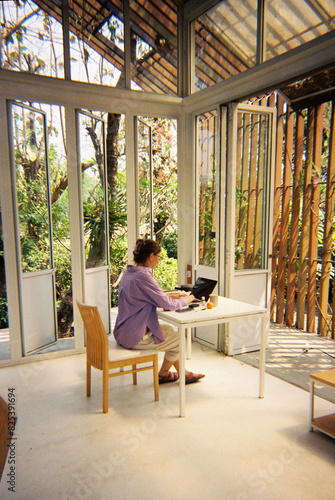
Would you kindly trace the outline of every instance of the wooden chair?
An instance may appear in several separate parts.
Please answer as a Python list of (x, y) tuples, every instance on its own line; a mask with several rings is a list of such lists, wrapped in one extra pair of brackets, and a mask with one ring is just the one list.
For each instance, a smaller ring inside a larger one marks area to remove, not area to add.
[[(154, 391), (155, 401), (159, 400), (158, 358), (157, 351), (138, 351), (125, 349), (118, 345), (114, 339), (109, 339), (105, 329), (98, 308), (99, 307), (82, 304), (77, 301), (77, 305), (81, 315), (86, 331), (86, 384), (87, 396), (91, 396), (91, 366), (102, 371), (103, 383), (103, 413), (108, 413), (108, 402), (109, 378), (129, 374), (133, 374), (133, 384), (137, 385), (137, 373), (142, 371), (153, 370)], [(142, 364), (144, 363), (152, 363), (148, 366), (137, 367), (137, 364)], [(109, 373), (114, 369), (121, 369), (117, 372)], [(125, 370), (123, 368), (129, 366), (132, 368)]]
[(14, 411), (12, 410), (9, 411), (8, 405), (6, 401), (0, 397), (0, 482), (2, 475), (4, 469), (12, 437), (13, 436), (17, 418)]

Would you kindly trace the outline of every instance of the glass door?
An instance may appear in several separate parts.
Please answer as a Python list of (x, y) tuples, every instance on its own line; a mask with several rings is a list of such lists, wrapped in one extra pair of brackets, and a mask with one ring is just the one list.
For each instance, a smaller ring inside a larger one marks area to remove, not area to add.
[(9, 135), (11, 143), (11, 162), (14, 182), (13, 186), (16, 217), (15, 225), (17, 245), (20, 250), (20, 262), (18, 262), (19, 277), (21, 329), (23, 355), (34, 353), (57, 341), (57, 328), (55, 298), (55, 285), (51, 223), (47, 131), (46, 116), (44, 112), (24, 104), (11, 102), (9, 106), (10, 123), (12, 128)]
[[(219, 280), (219, 206), (218, 202), (219, 196), (219, 178), (218, 157), (217, 153), (218, 149), (218, 116), (217, 109), (200, 114), (196, 118), (196, 201), (196, 214), (197, 240), (196, 251), (195, 278), (202, 277)], [(194, 336), (196, 339), (216, 349), (218, 348), (218, 326), (196, 328)], [(218, 285), (214, 291), (217, 294)]]
[[(270, 268), (269, 255), (271, 251), (271, 235), (272, 191), (271, 187), (274, 158), (274, 125), (275, 109), (261, 106), (232, 104), (230, 107), (228, 127), (227, 181), (227, 217), (226, 222), (227, 234), (226, 243), (227, 247), (226, 270), (226, 294), (231, 298), (266, 308), (269, 304), (270, 282)], [(260, 320), (256, 318), (241, 322), (235, 322), (232, 326), (228, 325), (226, 336), (226, 352), (231, 355), (260, 349)]]
[(78, 114), (79, 146), (79, 155), (81, 176), (83, 223), (83, 233), (85, 260), (84, 300), (87, 304), (98, 306), (106, 331), (110, 332), (111, 319), (110, 314), (110, 284), (109, 251), (108, 212), (105, 149), (106, 136), (104, 120), (98, 116), (81, 110)]

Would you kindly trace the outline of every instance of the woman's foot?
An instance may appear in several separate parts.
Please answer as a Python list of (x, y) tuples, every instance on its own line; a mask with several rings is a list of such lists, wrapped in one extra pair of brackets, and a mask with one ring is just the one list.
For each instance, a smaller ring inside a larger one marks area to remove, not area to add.
[(185, 384), (189, 384), (197, 382), (201, 379), (205, 377), (205, 375), (203, 374), (197, 374), (190, 372), (186, 372), (185, 380)]
[(172, 372), (168, 371), (166, 375), (159, 375), (159, 384), (162, 384), (177, 381), (179, 377), (178, 373), (176, 372)]

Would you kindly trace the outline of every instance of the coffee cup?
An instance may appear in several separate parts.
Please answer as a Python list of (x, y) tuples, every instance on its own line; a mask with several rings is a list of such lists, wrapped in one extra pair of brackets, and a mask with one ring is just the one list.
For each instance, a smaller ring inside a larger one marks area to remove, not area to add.
[(218, 294), (210, 294), (209, 299), (212, 304), (216, 307), (218, 306), (218, 296), (219, 298)]

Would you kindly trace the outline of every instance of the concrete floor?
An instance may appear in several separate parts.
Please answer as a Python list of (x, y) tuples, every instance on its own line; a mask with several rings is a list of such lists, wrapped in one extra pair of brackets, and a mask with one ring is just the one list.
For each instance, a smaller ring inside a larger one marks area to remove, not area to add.
[[(292, 384), (309, 391), (310, 383), (310, 374), (315, 372), (335, 369), (335, 340), (330, 338), (326, 338), (316, 334), (277, 324), (270, 324), (270, 331), (269, 340), (266, 353), (266, 371), (270, 374), (282, 379)], [(256, 367), (259, 367), (259, 351), (254, 351), (236, 356), (236, 359)], [(335, 392), (333, 388), (321, 385), (316, 387), (316, 393), (323, 398), (335, 403)]]
[[(7, 464), (0, 487), (0, 498), (26, 500), (46, 499), (125, 500), (251, 500), (255, 499), (274, 500), (333, 500), (335, 488), (335, 441), (319, 432), (308, 432), (309, 393), (272, 375), (266, 374), (265, 399), (258, 399), (259, 372), (256, 368), (193, 343), (192, 360), (187, 362), (187, 368), (206, 373), (206, 378), (200, 382), (186, 387), (186, 418), (178, 418), (178, 383), (160, 386), (160, 402), (154, 403), (150, 372), (140, 373), (138, 387), (131, 386), (131, 377), (121, 377), (111, 380), (109, 414), (101, 414), (101, 372), (93, 371), (92, 398), (85, 397), (85, 354), (1, 369), (0, 394), (4, 396), (13, 387), (18, 418), (15, 436), (15, 493), (8, 491), (7, 475), (9, 471)], [(316, 414), (333, 413), (333, 403), (317, 397)]]

